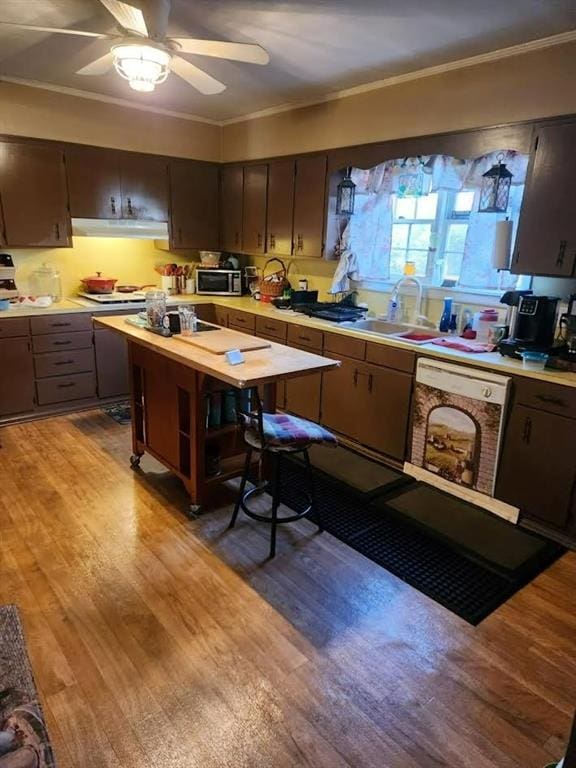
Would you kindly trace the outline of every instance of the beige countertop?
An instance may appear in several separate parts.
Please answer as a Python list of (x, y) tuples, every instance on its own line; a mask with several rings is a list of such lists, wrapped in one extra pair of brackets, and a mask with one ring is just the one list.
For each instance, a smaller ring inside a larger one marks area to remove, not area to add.
[[(405, 341), (380, 336), (366, 331), (340, 327), (338, 324), (305, 316), (291, 311), (279, 310), (267, 303), (258, 302), (249, 297), (238, 298), (234, 297), (204, 296), (194, 294), (169, 297), (168, 304), (174, 307), (181, 303), (210, 304), (246, 311), (261, 316), (271, 317), (298, 325), (315, 328), (319, 330), (412, 351), (421, 356), (431, 357), (458, 364), (470, 365), (479, 368), (492, 370), (505, 375), (516, 375), (576, 388), (576, 373), (550, 370), (538, 371), (524, 370), (521, 361), (505, 357), (496, 352), (490, 353), (469, 353), (451, 349), (437, 347), (431, 344), (415, 345)], [(45, 309), (30, 307), (19, 307), (0, 312), (0, 318), (34, 316), (58, 313), (81, 312), (99, 313), (132, 310), (136, 313), (144, 308), (144, 303), (137, 303), (106, 305), (94, 304), (83, 298), (73, 298), (64, 300)]]
[[(182, 364), (225, 382), (235, 387), (244, 388), (301, 376), (337, 367), (338, 362), (315, 354), (272, 342), (265, 349), (251, 350), (243, 352), (245, 362), (238, 365), (232, 365), (226, 361), (225, 355), (212, 353), (195, 346), (185, 344), (174, 338), (160, 336), (127, 323), (126, 316), (118, 317), (108, 317), (97, 318), (97, 324), (120, 333), (129, 340)], [(221, 333), (229, 333), (231, 337), (248, 336), (239, 332), (223, 329)]]

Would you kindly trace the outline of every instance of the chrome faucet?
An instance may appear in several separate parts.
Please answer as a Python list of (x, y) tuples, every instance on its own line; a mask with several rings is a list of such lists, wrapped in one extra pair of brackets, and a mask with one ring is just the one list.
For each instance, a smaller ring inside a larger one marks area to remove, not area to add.
[(392, 293), (392, 296), (398, 298), (400, 290), (403, 286), (412, 284), (412, 285), (416, 286), (417, 294), (414, 312), (414, 324), (433, 327), (433, 325), (426, 316), (422, 314), (423, 288), (421, 281), (417, 278), (413, 276), (404, 276), (395, 283)]

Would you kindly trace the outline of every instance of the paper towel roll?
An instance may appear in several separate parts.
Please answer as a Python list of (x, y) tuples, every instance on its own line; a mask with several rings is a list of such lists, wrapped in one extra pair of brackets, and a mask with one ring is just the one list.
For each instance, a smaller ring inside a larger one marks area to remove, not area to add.
[(511, 251), (513, 227), (513, 222), (509, 220), (495, 222), (495, 233), (494, 246), (492, 256), (492, 268), (499, 270), (508, 270), (510, 266)]

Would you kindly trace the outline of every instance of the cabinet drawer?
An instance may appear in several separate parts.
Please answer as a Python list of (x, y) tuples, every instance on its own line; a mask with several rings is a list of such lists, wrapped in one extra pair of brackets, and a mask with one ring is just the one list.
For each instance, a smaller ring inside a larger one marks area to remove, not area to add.
[(299, 346), (321, 352), (323, 344), (323, 336), (322, 332), (316, 329), (308, 328), (292, 324), (289, 324), (287, 337), (290, 344), (295, 346)]
[(32, 336), (33, 352), (40, 353), (58, 351), (65, 349), (79, 349), (92, 347), (92, 341), (93, 335), (92, 331), (79, 331), (81, 332), (47, 334), (40, 336)]
[(79, 374), (66, 376), (61, 376), (39, 380), (36, 385), (39, 405), (47, 405), (70, 401), (95, 397), (96, 393), (96, 381), (94, 373), (83, 373)]
[(51, 352), (35, 356), (34, 360), (35, 374), (37, 379), (49, 377), (94, 371), (95, 367), (94, 362), (94, 353), (92, 348), (59, 352)]
[(256, 317), (256, 331), (257, 335), (265, 335), (275, 340), (285, 342), (287, 337), (287, 323), (275, 319), (271, 319), (263, 317)]
[(8, 338), (28, 336), (29, 332), (29, 318), (8, 318), (6, 319), (0, 320), (0, 338)]
[(412, 352), (384, 345), (371, 342), (367, 342), (366, 360), (377, 365), (383, 366), (410, 373), (414, 372), (416, 360), (416, 355)]
[(541, 410), (569, 417), (576, 418), (576, 389), (525, 378), (518, 378), (514, 380), (515, 394), (515, 403), (535, 408)]
[(255, 315), (238, 310), (230, 309), (228, 313), (228, 323), (237, 327), (241, 327), (249, 331), (254, 331), (256, 319)]
[(37, 335), (48, 334), (72, 331), (79, 331), (90, 330), (92, 327), (92, 316), (88, 313), (78, 313), (76, 314), (65, 314), (31, 318), (31, 327), (32, 335)]
[(362, 340), (350, 337), (327, 333), (324, 338), (325, 350), (337, 355), (341, 355), (358, 360), (364, 360), (366, 355), (366, 342)]

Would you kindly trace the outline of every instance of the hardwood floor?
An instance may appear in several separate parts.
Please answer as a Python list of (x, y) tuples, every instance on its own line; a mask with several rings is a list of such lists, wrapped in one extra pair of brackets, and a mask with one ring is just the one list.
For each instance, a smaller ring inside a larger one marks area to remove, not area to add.
[(147, 457), (140, 475), (129, 470), (129, 430), (97, 411), (4, 428), (0, 433), (0, 603), (15, 602), (21, 609), (33, 664), (61, 768), (289, 768), (436, 768), (538, 768), (562, 754), (576, 700), (576, 554), (568, 554), (475, 629), (327, 534), (315, 535), (315, 527), (306, 521), (280, 530), (277, 559), (267, 563), (267, 529), (243, 518), (232, 532), (226, 531), (229, 508), (192, 522), (185, 517), (186, 499), (178, 483)]

